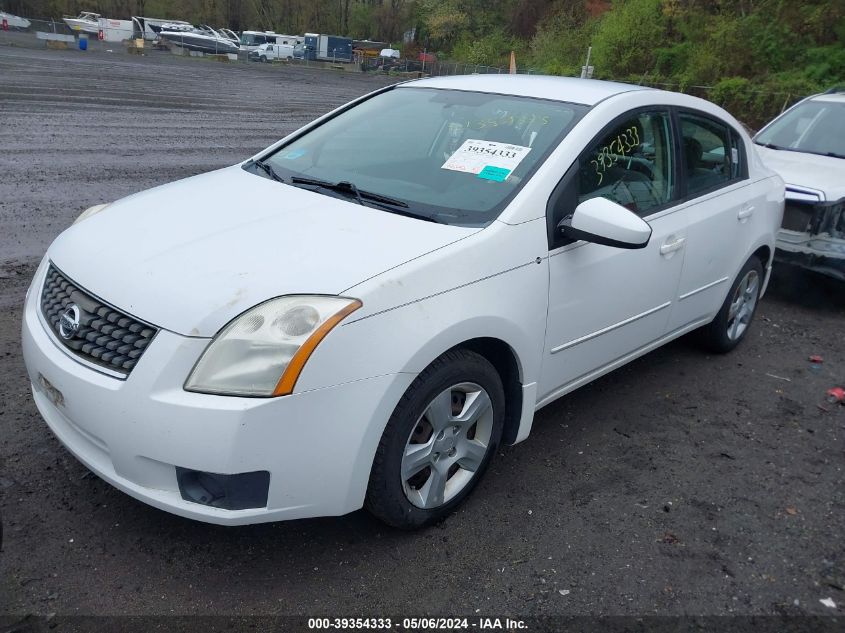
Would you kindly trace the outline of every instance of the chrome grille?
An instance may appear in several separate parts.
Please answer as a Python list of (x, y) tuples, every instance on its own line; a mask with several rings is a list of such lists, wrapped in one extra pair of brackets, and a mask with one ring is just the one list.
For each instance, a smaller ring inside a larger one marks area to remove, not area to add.
[[(159, 329), (118, 310), (86, 292), (66, 277), (51, 264), (45, 280), (41, 295), (41, 310), (57, 338), (66, 348), (82, 359), (125, 375), (130, 373)], [(74, 316), (72, 310), (75, 305), (78, 309), (78, 328), (74, 332), (72, 326), (61, 327), (63, 314)]]

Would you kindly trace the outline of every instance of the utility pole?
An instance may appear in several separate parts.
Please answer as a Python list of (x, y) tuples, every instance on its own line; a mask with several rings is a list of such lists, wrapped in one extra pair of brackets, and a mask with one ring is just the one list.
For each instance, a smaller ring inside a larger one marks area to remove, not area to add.
[(582, 68), (580, 78), (592, 78), (593, 74), (593, 68), (590, 64), (591, 50), (591, 46), (588, 47), (586, 62)]

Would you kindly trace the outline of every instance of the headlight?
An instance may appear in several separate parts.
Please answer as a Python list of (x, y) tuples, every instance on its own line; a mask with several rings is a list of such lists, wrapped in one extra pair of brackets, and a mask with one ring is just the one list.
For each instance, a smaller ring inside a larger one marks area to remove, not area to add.
[(360, 307), (362, 303), (355, 299), (325, 296), (287, 296), (270, 300), (251, 309), (236, 318), (220, 331), (207, 348), (191, 373), (185, 385), (185, 390), (213, 394), (251, 396), (280, 396), (290, 394), (308, 358), (319, 343), (343, 318)]
[(100, 212), (110, 205), (107, 204), (99, 204), (91, 207), (82, 212), (74, 221), (71, 225), (74, 225)]

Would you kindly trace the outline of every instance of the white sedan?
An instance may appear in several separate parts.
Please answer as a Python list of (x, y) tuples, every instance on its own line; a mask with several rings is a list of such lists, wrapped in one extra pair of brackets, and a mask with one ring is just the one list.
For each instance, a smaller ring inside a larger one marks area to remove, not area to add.
[(766, 125), (753, 139), (764, 164), (781, 175), (786, 183), (786, 204), (782, 227), (777, 240), (776, 259), (797, 265), (845, 281), (845, 86), (804, 99)]
[(323, 116), (244, 163), (139, 193), (87, 211), (51, 245), (27, 293), (22, 344), (36, 404), (52, 431), (88, 468), (123, 491), (158, 508), (203, 521), (230, 525), (348, 513), (364, 506), (391, 525), (412, 529), (441, 519), (467, 497), (502, 444), (528, 438), (536, 409), (693, 329), (715, 352), (731, 351), (746, 335), (769, 275), (784, 199), (784, 181), (764, 167), (738, 121), (711, 103), (685, 95), (592, 80), (500, 75), (427, 79), (384, 88)]

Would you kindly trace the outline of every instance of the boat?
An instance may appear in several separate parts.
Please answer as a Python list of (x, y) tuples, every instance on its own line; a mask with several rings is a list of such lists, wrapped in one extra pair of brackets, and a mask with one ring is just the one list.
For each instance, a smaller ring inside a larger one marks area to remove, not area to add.
[(24, 18), (1, 11), (0, 12), (0, 25), (4, 25), (9, 28), (16, 29), (28, 29), (31, 25), (30, 21)]
[(228, 39), (232, 40), (236, 45), (240, 46), (240, 39), (238, 35), (233, 31), (227, 28), (220, 28), (216, 30)]
[(212, 54), (237, 54), (239, 50), (238, 42), (206, 25), (186, 26), (172, 24), (162, 25), (162, 27), (158, 34), (160, 38), (184, 49)]
[(160, 18), (146, 18), (132, 17), (132, 23), (135, 27), (135, 37), (142, 37), (146, 40), (158, 40), (158, 35), (162, 30), (169, 31), (177, 31), (184, 28), (192, 28), (191, 23), (183, 20), (163, 20)]
[(151, 41), (158, 39), (158, 34), (164, 25), (177, 25), (180, 27), (191, 27), (191, 23), (183, 21), (168, 19), (151, 18), (136, 16), (131, 17), (133, 25), (134, 37), (140, 39)]
[(100, 14), (89, 12), (81, 12), (78, 16), (74, 17), (70, 16), (64, 16), (63, 20), (72, 31), (96, 35), (99, 33), (99, 24)]

